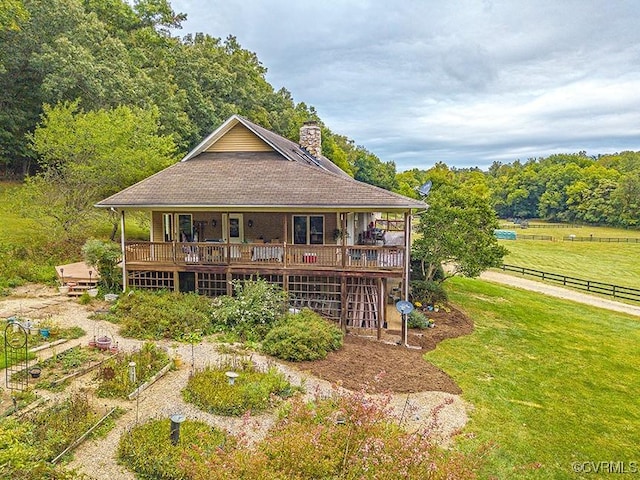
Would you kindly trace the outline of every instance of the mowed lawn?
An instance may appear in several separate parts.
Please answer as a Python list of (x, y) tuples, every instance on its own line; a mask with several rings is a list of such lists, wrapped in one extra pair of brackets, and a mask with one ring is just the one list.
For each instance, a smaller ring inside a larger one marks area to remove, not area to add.
[[(463, 389), (463, 398), (473, 405), (469, 423), (464, 432), (474, 438), (462, 441), (462, 447), (493, 443), (482, 478), (552, 479), (579, 478), (572, 470), (572, 462), (627, 462), (640, 461), (640, 318), (611, 312), (479, 280), (453, 278), (447, 282), (451, 302), (465, 311), (475, 321), (475, 330), (471, 335), (445, 341), (425, 357), (447, 372)], [(591, 473), (583, 478), (598, 478)]]

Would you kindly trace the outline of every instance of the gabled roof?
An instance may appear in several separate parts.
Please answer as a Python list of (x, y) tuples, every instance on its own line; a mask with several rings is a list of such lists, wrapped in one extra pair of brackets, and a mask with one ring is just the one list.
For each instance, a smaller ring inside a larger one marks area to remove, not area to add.
[[(425, 209), (427, 204), (353, 179), (324, 157), (316, 158), (294, 143), (239, 116), (234, 116), (229, 119), (179, 162), (100, 202), (96, 206), (105, 208), (144, 209), (175, 209), (268, 210), (275, 209), (305, 211), (321, 210), (370, 211), (401, 211), (409, 209)], [(211, 151), (211, 147), (239, 124), (243, 125), (270, 147), (256, 151)]]
[(251, 131), (262, 140), (282, 155), (289, 160), (309, 165), (314, 165), (334, 173), (346, 176), (349, 176), (332, 162), (324, 156), (315, 157), (308, 152), (298, 144), (248, 120), (238, 115), (233, 115), (183, 158), (181, 161), (188, 161), (193, 158), (204, 152), (211, 146), (238, 124), (241, 124)]

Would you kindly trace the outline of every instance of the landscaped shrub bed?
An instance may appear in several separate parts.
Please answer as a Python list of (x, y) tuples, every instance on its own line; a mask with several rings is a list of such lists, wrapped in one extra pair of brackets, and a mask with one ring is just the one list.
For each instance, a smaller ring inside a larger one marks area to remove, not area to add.
[[(20, 419), (0, 419), (0, 478), (6, 478), (26, 480), (85, 478), (72, 472), (65, 472), (62, 468), (53, 466), (49, 462), (61, 453), (99, 420), (107, 412), (98, 412), (89, 401), (86, 395), (77, 394), (40, 412), (29, 415)], [(105, 420), (90, 436), (94, 437), (104, 434), (114, 425), (113, 420)]]
[[(262, 371), (249, 362), (244, 362), (239, 365), (224, 364), (215, 368), (209, 367), (198, 371), (190, 378), (186, 387), (183, 391), (184, 400), (189, 402), (210, 413), (221, 415), (239, 416), (248, 411), (254, 413), (262, 411), (270, 407), (279, 400), (291, 396), (298, 390), (289, 383), (283, 374), (274, 367)], [(231, 386), (226, 371), (233, 371), (239, 375)]]
[[(284, 405), (277, 422), (264, 439), (250, 446), (244, 439), (225, 438), (213, 428), (201, 425), (198, 434), (182, 431), (179, 445), (173, 448), (169, 441), (169, 420), (158, 420), (140, 427), (122, 437), (120, 444), (120, 459), (144, 478), (204, 480), (241, 479), (247, 480), (318, 479), (395, 479), (399, 478), (468, 480), (476, 478), (482, 452), (467, 454), (439, 448), (427, 429), (409, 432), (400, 427), (397, 421), (388, 416), (388, 398), (373, 400), (360, 392), (347, 396), (307, 402), (298, 397)], [(182, 426), (198, 423), (187, 420)]]
[(212, 307), (211, 300), (206, 297), (193, 293), (188, 294), (164, 291), (133, 291), (127, 295), (121, 296), (106, 318), (111, 321), (120, 325), (120, 333), (125, 336), (150, 340), (169, 339), (180, 340), (184, 337), (194, 332), (205, 334), (213, 333), (213, 326), (211, 322)]
[[(102, 364), (98, 377), (100, 381), (96, 394), (100, 397), (125, 398), (141, 385), (150, 379), (170, 362), (167, 352), (152, 343), (145, 343), (139, 351), (127, 353), (122, 353)], [(136, 382), (131, 381), (129, 370), (130, 362), (136, 362)]]
[(244, 281), (233, 281), (234, 297), (222, 296), (213, 300), (214, 309), (212, 319), (218, 331), (232, 332), (242, 340), (261, 341), (274, 325), (285, 313), (287, 309), (287, 295), (281, 288), (262, 279)]
[(223, 432), (199, 421), (187, 420), (180, 425), (180, 438), (178, 444), (174, 446), (171, 442), (170, 435), (171, 424), (169, 419), (156, 419), (141, 425), (136, 426), (122, 436), (119, 444), (118, 457), (124, 464), (143, 478), (153, 478), (169, 480), (182, 480), (189, 477), (185, 471), (183, 465), (185, 458), (194, 457), (198, 459), (216, 456), (233, 447), (234, 441)]
[(325, 358), (328, 353), (342, 347), (343, 341), (343, 333), (336, 325), (324, 319), (318, 314), (308, 309), (303, 309), (300, 313), (288, 313), (276, 326), (271, 329), (262, 342), (262, 347), (264, 352), (284, 360), (297, 361), (315, 360)]

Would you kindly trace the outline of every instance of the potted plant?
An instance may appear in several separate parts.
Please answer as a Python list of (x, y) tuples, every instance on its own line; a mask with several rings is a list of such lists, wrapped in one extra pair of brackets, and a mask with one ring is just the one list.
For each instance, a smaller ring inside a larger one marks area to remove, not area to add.
[(346, 231), (339, 228), (336, 228), (333, 233), (333, 237), (335, 241), (349, 238), (349, 233)]

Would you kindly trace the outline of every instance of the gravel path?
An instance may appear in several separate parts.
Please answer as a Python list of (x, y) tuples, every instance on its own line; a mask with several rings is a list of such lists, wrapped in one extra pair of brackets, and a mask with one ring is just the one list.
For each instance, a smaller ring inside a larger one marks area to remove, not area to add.
[[(190, 374), (192, 358), (191, 346), (172, 342), (157, 342), (167, 348), (172, 355), (181, 358), (182, 367), (169, 373), (141, 394), (138, 400), (130, 401), (94, 399), (106, 408), (117, 405), (125, 408), (125, 414), (118, 419), (115, 427), (102, 439), (84, 442), (76, 451), (69, 465), (97, 479), (134, 480), (136, 476), (116, 462), (116, 451), (120, 436), (129, 428), (150, 418), (167, 418), (175, 413), (183, 413), (187, 418), (201, 420), (235, 434), (242, 433), (254, 441), (262, 438), (274, 421), (274, 417), (269, 414), (254, 416), (249, 420), (208, 414), (183, 401), (181, 394)], [(106, 322), (89, 319), (91, 311), (70, 298), (59, 296), (55, 290), (40, 285), (17, 289), (13, 296), (0, 300), (0, 318), (14, 315), (34, 319), (50, 318), (65, 326), (79, 326), (87, 332), (84, 338), (71, 342), (85, 344), (96, 335), (106, 332), (112, 336), (122, 350), (132, 351), (142, 345), (141, 341), (124, 338), (117, 335), (115, 326)], [(396, 416), (402, 416), (408, 428), (417, 428), (430, 420), (430, 413), (435, 407), (445, 405), (439, 415), (442, 436), (446, 438), (466, 424), (469, 406), (458, 396), (440, 392), (423, 392), (407, 395), (394, 395), (391, 400)], [(494, 271), (488, 271), (481, 274), (482, 279), (633, 315), (640, 316), (640, 307), (602, 298), (556, 286)], [(329, 383), (280, 364), (275, 365), (288, 376), (292, 383), (305, 386), (308, 395), (328, 395), (336, 391)], [(194, 347), (193, 361), (195, 368), (217, 363), (223, 357), (213, 343), (205, 341)], [(61, 394), (40, 393), (52, 400), (63, 394), (69, 394), (70, 390), (84, 388), (91, 374), (84, 376), (84, 382), (78, 382)], [(272, 360), (253, 353), (253, 360), (262, 365), (273, 364)], [(42, 357), (49, 356), (44, 351)]]
[[(192, 352), (191, 345), (165, 341), (156, 343), (166, 347), (170, 354), (181, 359), (182, 366), (159, 380), (140, 395), (138, 400), (129, 401), (98, 399), (93, 400), (106, 410), (117, 405), (125, 409), (125, 414), (118, 419), (115, 426), (104, 438), (85, 442), (76, 449), (69, 465), (97, 479), (124, 480), (134, 480), (136, 476), (116, 462), (117, 446), (122, 433), (136, 424), (151, 418), (167, 418), (176, 413), (183, 413), (187, 418), (201, 420), (234, 434), (243, 434), (253, 441), (262, 438), (275, 419), (272, 414), (253, 416), (247, 421), (240, 418), (226, 417), (207, 414), (182, 400), (181, 391), (186, 384), (191, 370)], [(115, 326), (107, 322), (88, 319), (92, 311), (69, 298), (59, 296), (54, 290), (38, 286), (16, 290), (13, 296), (0, 300), (0, 318), (18, 314), (24, 318), (35, 319), (50, 318), (63, 326), (81, 326), (87, 333), (84, 338), (72, 341), (74, 346), (79, 343), (86, 344), (97, 335), (108, 333), (118, 344), (120, 350), (133, 351), (142, 345), (141, 341), (119, 337)], [(445, 441), (466, 424), (469, 406), (459, 396), (441, 392), (420, 392), (420, 393), (392, 395), (391, 402), (395, 415), (402, 420), (408, 429), (416, 429), (431, 422), (431, 411), (439, 406), (438, 421), (441, 435)], [(254, 353), (251, 358), (259, 365), (275, 364), (289, 379), (291, 383), (304, 386), (308, 395), (330, 395), (337, 390), (329, 383)], [(217, 363), (225, 356), (218, 352), (215, 344), (205, 340), (193, 348), (193, 363), (196, 369)], [(87, 374), (60, 395), (44, 391), (38, 393), (54, 400), (59, 396), (86, 387), (92, 374)], [(49, 356), (43, 351), (42, 358)]]
[(572, 290), (558, 286), (524, 278), (514, 275), (493, 271), (484, 271), (480, 277), (481, 279), (541, 293), (558, 298), (565, 299), (606, 309), (638, 316), (640, 316), (640, 306), (631, 305)]

